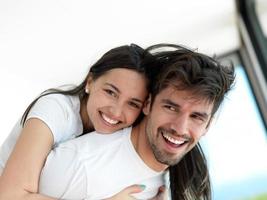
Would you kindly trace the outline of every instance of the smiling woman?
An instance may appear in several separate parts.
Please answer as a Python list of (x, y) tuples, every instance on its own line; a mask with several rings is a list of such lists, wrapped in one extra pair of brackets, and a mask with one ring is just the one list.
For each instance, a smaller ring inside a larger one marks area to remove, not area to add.
[[(146, 98), (148, 93), (147, 86), (147, 81), (144, 75), (137, 72), (133, 70), (127, 69), (112, 69), (97, 79), (89, 78), (86, 88), (90, 96), (86, 105), (87, 109), (91, 111), (88, 115), (91, 123), (95, 129), (102, 133), (110, 133), (133, 124), (136, 119), (140, 113), (144, 102)], [(86, 120), (88, 122), (90, 121)]]
[[(207, 0), (197, 1), (193, 0), (181, 1), (168, 0), (162, 1), (144, 0), (126, 1), (122, 0), (112, 1), (74, 1), (70, 0), (58, 1), (48, 0), (22, 1), (10, 0), (0, 2), (0, 56), (0, 79), (1, 91), (0, 108), (2, 115), (0, 115), (1, 126), (0, 145), (10, 132), (12, 127), (24, 111), (27, 105), (43, 90), (67, 83), (78, 83), (86, 72), (88, 64), (112, 47), (127, 43), (134, 42), (146, 46), (161, 42), (178, 43), (196, 48), (211, 55), (216, 54), (227, 60), (231, 59), (237, 67), (237, 75), (238, 81), (233, 92), (226, 101), (226, 106), (220, 112), (219, 121), (214, 120), (215, 126), (208, 135), (205, 147), (208, 157), (213, 185), (213, 192), (214, 200), (225, 200), (240, 199), (266, 192), (266, 145), (267, 107), (266, 64), (261, 64), (257, 57), (261, 55), (267, 55), (255, 43), (259, 35), (251, 35), (256, 25), (255, 33), (259, 33), (260, 28), (265, 32), (259, 43), (266, 48), (267, 23), (266, 16), (266, 0), (251, 0), (221, 1)], [(235, 2), (246, 3), (249, 12), (241, 14), (236, 8)], [(117, 119), (113, 116), (103, 115), (99, 112), (99, 117), (110, 124), (117, 123)], [(255, 16), (259, 18), (261, 27), (257, 27), (257, 20)]]
[[(144, 103), (148, 95), (151, 78), (151, 74), (154, 68), (144, 65), (144, 60), (150, 61), (151, 56), (140, 47), (133, 44), (118, 47), (112, 49), (106, 53), (93, 65), (83, 81), (79, 85), (66, 89), (50, 89), (44, 92), (30, 104), (6, 140), (1, 147), (0, 152), (0, 179), (0, 199), (8, 199), (17, 198), (17, 195), (23, 197), (25, 192), (29, 195), (35, 195), (46, 198), (38, 194), (38, 183), (41, 170), (48, 154), (54, 147), (63, 142), (95, 130), (99, 133), (109, 134), (132, 125), (136, 121), (140, 114)], [(20, 166), (20, 170), (16, 170), (17, 166)], [(30, 188), (28, 185), (30, 178)]]

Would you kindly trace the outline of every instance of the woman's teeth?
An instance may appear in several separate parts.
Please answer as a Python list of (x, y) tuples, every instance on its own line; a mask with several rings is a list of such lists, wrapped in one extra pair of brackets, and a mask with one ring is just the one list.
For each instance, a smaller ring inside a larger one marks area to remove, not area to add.
[(102, 118), (107, 122), (113, 125), (117, 124), (118, 123), (120, 122), (117, 120), (112, 119), (108, 117), (102, 113)]

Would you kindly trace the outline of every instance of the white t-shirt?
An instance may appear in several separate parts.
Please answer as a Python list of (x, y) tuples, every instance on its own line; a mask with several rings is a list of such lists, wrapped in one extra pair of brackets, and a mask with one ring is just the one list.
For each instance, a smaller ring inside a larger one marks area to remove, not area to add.
[[(33, 118), (37, 118), (43, 121), (50, 129), (53, 135), (54, 141), (54, 146), (55, 146), (62, 142), (72, 138), (76, 137), (82, 133), (83, 129), (82, 121), (80, 115), (80, 101), (78, 96), (70, 96), (59, 94), (50, 94), (40, 98), (34, 105), (28, 114), (27, 119)], [(22, 127), (19, 120), (7, 138), (2, 145), (0, 149), (0, 175), (3, 168), (12, 151), (21, 132)], [(35, 132), (38, 134), (38, 131)]]
[(107, 198), (112, 196), (128, 186), (135, 184), (142, 184), (146, 185), (146, 189), (142, 192), (134, 196), (139, 199), (147, 199), (153, 197), (157, 194), (159, 187), (164, 184), (163, 172), (157, 172), (148, 167), (138, 155), (131, 141), (131, 128), (126, 128), (113, 134), (99, 134), (95, 132), (79, 137), (61, 144), (53, 150), (49, 155), (40, 177), (39, 189), (41, 194), (45, 194), (57, 198), (64, 199), (79, 200), (84, 199), (97, 200)]

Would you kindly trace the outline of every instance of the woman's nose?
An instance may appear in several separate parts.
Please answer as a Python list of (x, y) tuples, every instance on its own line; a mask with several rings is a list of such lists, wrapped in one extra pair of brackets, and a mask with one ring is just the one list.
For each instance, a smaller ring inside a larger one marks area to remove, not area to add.
[(110, 112), (110, 114), (114, 117), (119, 120), (121, 120), (123, 113), (123, 105), (122, 105), (118, 103), (113, 105), (112, 105), (110, 109), (111, 114)]

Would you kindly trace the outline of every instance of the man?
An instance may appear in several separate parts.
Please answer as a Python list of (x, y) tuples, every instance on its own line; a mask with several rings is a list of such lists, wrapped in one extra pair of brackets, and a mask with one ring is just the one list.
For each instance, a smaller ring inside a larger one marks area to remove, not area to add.
[(230, 89), (235, 77), (233, 68), (223, 66), (208, 56), (191, 51), (185, 48), (173, 45), (155, 45), (146, 50), (154, 56), (153, 62), (146, 63), (160, 69), (152, 86), (150, 96), (143, 109), (144, 117), (139, 124), (110, 135), (101, 135), (96, 133), (88, 134), (60, 145), (49, 155), (40, 178), (40, 193), (63, 199), (103, 199), (112, 197), (124, 188), (133, 184), (145, 185), (144, 191), (131, 195), (139, 199), (146, 199), (155, 196), (159, 187), (164, 184), (163, 173), (169, 170), (169, 176), (172, 199), (210, 199), (210, 191), (208, 175), (205, 160), (198, 144), (201, 137), (205, 135), (209, 128), (213, 117), (223, 100), (225, 95)]

